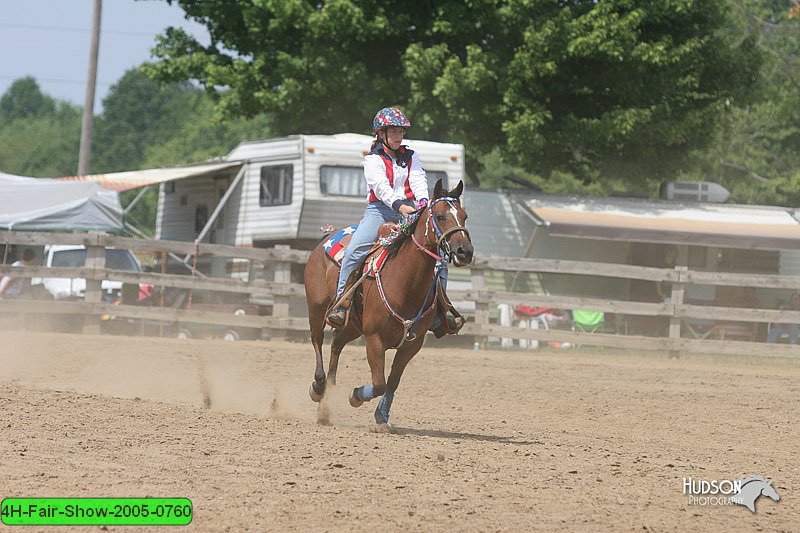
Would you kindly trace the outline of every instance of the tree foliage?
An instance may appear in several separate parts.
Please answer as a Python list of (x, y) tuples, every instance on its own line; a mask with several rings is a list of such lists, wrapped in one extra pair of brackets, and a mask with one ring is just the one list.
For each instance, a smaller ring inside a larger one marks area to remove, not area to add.
[(24, 118), (40, 117), (52, 114), (55, 110), (56, 104), (54, 99), (42, 93), (36, 80), (29, 76), (14, 81), (7, 91), (0, 98), (0, 118), (4, 122)]
[[(221, 123), (216, 119), (210, 98), (201, 90), (187, 83), (162, 85), (143, 75), (137, 68), (128, 72), (112, 87), (104, 101), (104, 110), (95, 120), (91, 173), (115, 172), (199, 162), (228, 153), (238, 142), (270, 137), (268, 121), (263, 115), (248, 119), (234, 119)], [(10, 105), (0, 107), (0, 171), (13, 174), (42, 177), (74, 176), (77, 166), (81, 121), (81, 109), (43, 94), (34, 79), (16, 80), (0, 100)], [(127, 216), (146, 230), (152, 230), (155, 223), (157, 192), (155, 188), (147, 193)], [(122, 193), (121, 202), (126, 206), (140, 191), (136, 190)]]
[(206, 47), (179, 29), (168, 28), (153, 51), (159, 59), (148, 71), (162, 80), (196, 80), (216, 97), (218, 112), (238, 116), (269, 112), (277, 134), (367, 131), (373, 113), (388, 103), (406, 106), (414, 124), (414, 136), (466, 143), (470, 154), (481, 156), (499, 148), (504, 160), (546, 178), (557, 172), (568, 172), (585, 183), (618, 176), (635, 183), (669, 176), (684, 165), (691, 149), (708, 144), (727, 102), (748, 102), (761, 55), (750, 40), (735, 40), (721, 31), (727, 19), (726, 4), (713, 0), (684, 0), (599, 2), (535, 0), (405, 1), (347, 0), (316, 1), (298, 0), (166, 0), (180, 5), (187, 16), (207, 26), (212, 41)]
[(74, 174), (77, 168), (81, 121), (80, 109), (65, 102), (57, 102), (53, 98), (42, 93), (37, 82), (33, 78), (27, 77), (16, 80), (0, 98), (0, 171), (13, 174), (48, 177), (69, 175)]
[(745, 203), (773, 203), (785, 205), (800, 205), (800, 60), (797, 55), (800, 45), (800, 20), (793, 17), (788, 3), (784, 1), (736, 0), (728, 31), (732, 35), (746, 35), (762, 53), (763, 62), (758, 87), (758, 100), (748, 105), (732, 105), (711, 146), (706, 150), (696, 152), (697, 167), (688, 171), (697, 179), (711, 179), (721, 183), (731, 190), (733, 201)]

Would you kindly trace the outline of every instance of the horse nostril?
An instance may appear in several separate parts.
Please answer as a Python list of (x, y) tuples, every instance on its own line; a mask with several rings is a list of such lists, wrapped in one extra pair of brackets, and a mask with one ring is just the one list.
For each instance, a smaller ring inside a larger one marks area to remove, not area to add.
[(471, 262), (472, 256), (474, 251), (468, 247), (460, 246), (456, 250), (456, 255), (460, 261), (467, 263)]

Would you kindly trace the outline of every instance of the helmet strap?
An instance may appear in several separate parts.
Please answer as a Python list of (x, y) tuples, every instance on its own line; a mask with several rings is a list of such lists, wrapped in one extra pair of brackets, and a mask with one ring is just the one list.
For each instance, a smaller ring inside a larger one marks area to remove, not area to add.
[(392, 149), (389, 145), (387, 141), (388, 136), (387, 133), (387, 128), (381, 128), (378, 132), (383, 131), (383, 136), (380, 135), (380, 133), (376, 134), (378, 139), (383, 147), (384, 147), (384, 151), (387, 151), (392, 154), (396, 154), (396, 151)]

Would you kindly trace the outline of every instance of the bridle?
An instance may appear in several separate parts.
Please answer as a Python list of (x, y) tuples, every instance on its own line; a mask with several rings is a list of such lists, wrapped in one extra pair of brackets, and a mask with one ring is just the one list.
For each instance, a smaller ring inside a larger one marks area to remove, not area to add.
[[(454, 233), (459, 232), (463, 232), (468, 240), (471, 240), (469, 232), (465, 227), (459, 224), (457, 214), (458, 207), (454, 204), (460, 200), (452, 197), (442, 197), (433, 200), (428, 206), (429, 212), (428, 221), (425, 228), (425, 241), (430, 241), (429, 230), (432, 230), (436, 239), (435, 249), (439, 252), (440, 257), (448, 261), (452, 255), (452, 251), (447, 238)], [(456, 222), (457, 225), (442, 232), (435, 220), (433, 209), (435, 205), (442, 202), (447, 203), (450, 208), (450, 213)]]

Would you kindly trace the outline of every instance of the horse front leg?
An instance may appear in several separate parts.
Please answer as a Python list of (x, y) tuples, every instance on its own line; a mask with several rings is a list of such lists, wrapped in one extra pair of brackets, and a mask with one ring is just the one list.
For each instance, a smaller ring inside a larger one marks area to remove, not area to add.
[(366, 346), (367, 358), (371, 373), (371, 383), (355, 388), (350, 395), (350, 404), (354, 407), (360, 407), (364, 402), (369, 401), (376, 397), (383, 395), (386, 389), (385, 372), (385, 348), (379, 335), (375, 334), (370, 334), (366, 340)]
[(410, 343), (403, 345), (396, 353), (388, 380), (386, 390), (376, 408), (374, 415), (377, 424), (382, 425), (388, 425), (390, 412), (395, 393), (398, 387), (402, 375), (407, 365), (420, 349), (424, 341), (424, 333)]

